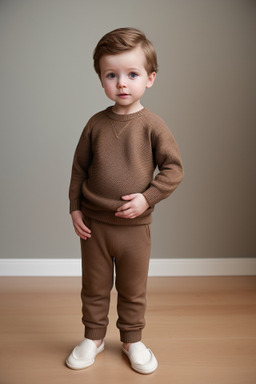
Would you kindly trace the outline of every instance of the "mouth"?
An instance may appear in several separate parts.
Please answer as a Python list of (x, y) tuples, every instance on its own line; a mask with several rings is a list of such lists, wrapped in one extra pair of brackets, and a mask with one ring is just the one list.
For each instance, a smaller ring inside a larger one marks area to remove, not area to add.
[(125, 93), (121, 93), (116, 96), (123, 98), (129, 96), (129, 94)]

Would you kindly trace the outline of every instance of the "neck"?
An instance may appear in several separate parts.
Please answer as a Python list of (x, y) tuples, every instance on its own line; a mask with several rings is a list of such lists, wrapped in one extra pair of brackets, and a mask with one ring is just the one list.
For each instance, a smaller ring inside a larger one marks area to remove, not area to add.
[(121, 106), (117, 104), (116, 104), (112, 107), (112, 111), (117, 114), (130, 114), (138, 112), (144, 108), (140, 103), (138, 105), (128, 106)]

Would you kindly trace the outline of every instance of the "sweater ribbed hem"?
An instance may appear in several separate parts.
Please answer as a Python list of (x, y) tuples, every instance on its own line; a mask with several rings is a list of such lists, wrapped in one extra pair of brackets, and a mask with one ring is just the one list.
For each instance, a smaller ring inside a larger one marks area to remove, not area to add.
[(115, 212), (111, 211), (95, 211), (91, 210), (86, 207), (82, 206), (82, 211), (85, 217), (101, 222), (113, 225), (142, 225), (151, 224), (152, 222), (152, 217), (151, 212), (152, 214), (153, 209), (151, 208), (146, 211), (147, 212), (146, 216), (144, 212), (144, 214), (136, 218), (132, 219), (126, 219), (118, 217), (115, 216)]

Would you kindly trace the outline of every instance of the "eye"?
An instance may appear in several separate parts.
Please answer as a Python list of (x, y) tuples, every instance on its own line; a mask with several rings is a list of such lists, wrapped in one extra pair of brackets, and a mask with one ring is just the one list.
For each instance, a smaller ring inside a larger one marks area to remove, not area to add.
[(134, 78), (138, 77), (138, 74), (134, 72), (131, 72), (129, 75), (129, 77), (132, 79), (136, 79)]
[(115, 74), (113, 73), (109, 73), (109, 75), (108, 73), (106, 77), (109, 79), (114, 79), (115, 78)]

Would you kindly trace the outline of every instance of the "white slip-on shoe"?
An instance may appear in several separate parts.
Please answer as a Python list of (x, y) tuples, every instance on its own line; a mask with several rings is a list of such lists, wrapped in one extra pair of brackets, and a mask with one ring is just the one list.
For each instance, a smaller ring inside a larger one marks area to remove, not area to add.
[(152, 351), (145, 346), (142, 342), (135, 342), (137, 343), (132, 343), (129, 348), (129, 351), (127, 351), (122, 347), (123, 352), (124, 352), (129, 359), (131, 364), (131, 367), (136, 371), (142, 374), (148, 374), (152, 373), (157, 369), (158, 365), (158, 363)]
[(93, 364), (97, 355), (104, 350), (104, 341), (102, 341), (102, 344), (97, 348), (96, 344), (91, 340), (86, 338), (79, 343), (73, 350), (72, 352), (66, 360), (66, 365), (70, 368), (76, 370), (87, 368)]

